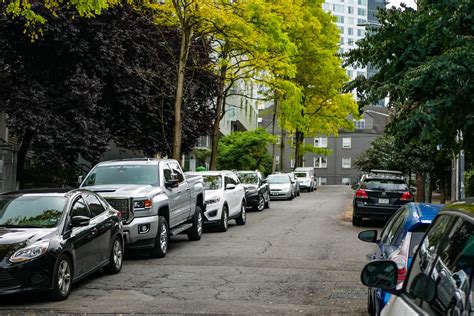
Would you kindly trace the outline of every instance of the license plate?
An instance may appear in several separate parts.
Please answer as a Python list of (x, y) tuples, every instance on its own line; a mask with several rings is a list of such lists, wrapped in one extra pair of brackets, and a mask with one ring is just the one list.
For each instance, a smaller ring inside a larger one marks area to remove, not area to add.
[(274, 195), (278, 195), (279, 194), (275, 192), (271, 192), (271, 195), (276, 196)]
[(379, 198), (378, 202), (380, 203), (378, 204), (389, 204), (389, 199), (387, 198)]

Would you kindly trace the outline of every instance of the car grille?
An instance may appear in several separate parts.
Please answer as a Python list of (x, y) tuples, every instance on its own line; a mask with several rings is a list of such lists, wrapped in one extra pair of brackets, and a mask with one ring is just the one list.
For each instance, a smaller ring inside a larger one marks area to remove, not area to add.
[(115, 209), (121, 213), (122, 220), (125, 222), (129, 221), (130, 218), (131, 220), (131, 203), (130, 199), (120, 199), (106, 198), (107, 202)]
[(10, 275), (7, 271), (1, 270), (0, 271), (0, 289), (10, 289), (20, 287), (20, 285), (18, 281)]

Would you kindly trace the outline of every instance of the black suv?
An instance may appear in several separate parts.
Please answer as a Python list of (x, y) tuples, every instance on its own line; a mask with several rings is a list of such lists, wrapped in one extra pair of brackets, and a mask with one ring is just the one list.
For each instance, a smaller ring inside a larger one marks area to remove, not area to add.
[(470, 198), (449, 204), (444, 207), (435, 219), (418, 247), (402, 288), (397, 287), (398, 281), (406, 275), (400, 275), (397, 262), (386, 260), (373, 261), (364, 268), (360, 279), (364, 285), (371, 287), (379, 287), (394, 295), (383, 309), (384, 315), (456, 315), (463, 316), (474, 315), (474, 199)]
[(354, 196), (353, 203), (353, 215), (352, 222), (354, 226), (359, 226), (364, 218), (382, 220), (388, 220), (401, 206), (414, 200), (414, 198), (403, 178), (401, 172), (378, 170), (365, 175), (362, 179)]
[(261, 211), (265, 208), (269, 208), (270, 200), (270, 191), (268, 183), (264, 179), (262, 174), (258, 171), (237, 171), (236, 173), (245, 189), (246, 195), (246, 203), (247, 207), (252, 207), (256, 211)]

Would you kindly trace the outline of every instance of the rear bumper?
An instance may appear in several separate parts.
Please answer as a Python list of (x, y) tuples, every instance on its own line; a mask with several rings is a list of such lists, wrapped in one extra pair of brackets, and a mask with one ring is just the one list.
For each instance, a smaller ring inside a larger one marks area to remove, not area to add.
[(365, 205), (361, 202), (357, 202), (354, 206), (354, 214), (365, 218), (374, 219), (387, 220), (402, 206), (398, 205), (393, 206), (393, 205), (382, 206), (378, 205)]
[(274, 191), (270, 193), (270, 199), (287, 199), (291, 197), (292, 191)]

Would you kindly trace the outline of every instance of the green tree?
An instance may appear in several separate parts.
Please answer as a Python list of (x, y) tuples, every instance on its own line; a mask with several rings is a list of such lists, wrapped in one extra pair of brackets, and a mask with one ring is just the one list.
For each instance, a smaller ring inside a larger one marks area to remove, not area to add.
[(275, 138), (264, 129), (257, 129), (253, 131), (236, 132), (222, 138), (219, 145), (218, 166), (220, 169), (253, 170), (257, 169), (266, 174), (271, 173), (273, 159), (267, 149), (269, 145), (275, 142)]

